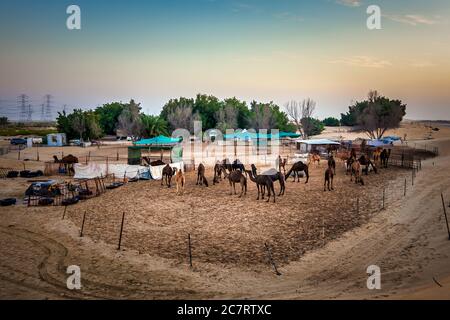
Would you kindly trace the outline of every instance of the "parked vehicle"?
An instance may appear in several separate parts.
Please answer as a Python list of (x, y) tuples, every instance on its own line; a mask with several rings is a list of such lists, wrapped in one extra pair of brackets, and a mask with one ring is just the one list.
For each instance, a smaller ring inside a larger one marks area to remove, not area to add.
[(82, 143), (80, 139), (72, 139), (74, 140), (70, 140), (69, 143), (70, 146), (81, 146)]
[(13, 145), (25, 145), (27, 144), (27, 140), (23, 138), (13, 138), (12, 140), (11, 138), (10, 144)]

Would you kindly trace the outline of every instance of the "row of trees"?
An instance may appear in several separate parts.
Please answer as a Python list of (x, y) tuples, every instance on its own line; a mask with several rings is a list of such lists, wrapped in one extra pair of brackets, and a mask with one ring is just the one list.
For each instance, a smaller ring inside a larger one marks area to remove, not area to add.
[(303, 120), (299, 126), (290, 121), (289, 116), (272, 102), (264, 103), (252, 101), (248, 107), (247, 102), (232, 98), (221, 100), (213, 96), (198, 94), (195, 99), (183, 97), (171, 100), (165, 104), (159, 116), (146, 115), (142, 113), (140, 105), (133, 100), (128, 103), (115, 102), (103, 105), (93, 110), (84, 111), (76, 108), (71, 114), (59, 113), (57, 120), (58, 131), (65, 132), (70, 139), (78, 138), (83, 140), (96, 139), (104, 135), (116, 135), (139, 137), (151, 137), (159, 135), (167, 135), (176, 128), (185, 128), (193, 132), (193, 124), (196, 119), (202, 121), (203, 130), (216, 128), (224, 132), (228, 129), (246, 128), (263, 129), (278, 129), (282, 131), (295, 131), (300, 128), (304, 132), (310, 134), (320, 133), (323, 129), (323, 124), (318, 120), (312, 118)]
[(79, 108), (70, 114), (60, 113), (57, 119), (58, 130), (66, 133), (70, 139), (77, 138), (86, 140), (91, 139), (96, 139), (104, 135), (116, 135), (139, 137), (143, 136), (150, 137), (161, 135), (167, 135), (176, 128), (184, 128), (193, 132), (193, 124), (197, 119), (202, 121), (203, 130), (216, 128), (224, 132), (228, 129), (246, 128), (261, 129), (278, 129), (282, 131), (299, 132), (306, 138), (310, 136), (319, 134), (324, 130), (324, 126), (335, 126), (344, 125), (355, 126), (366, 133), (371, 138), (381, 138), (387, 129), (397, 127), (405, 114), (406, 106), (399, 100), (391, 100), (380, 95), (375, 91), (371, 91), (366, 101), (357, 102), (351, 106), (346, 114), (341, 114), (341, 120), (330, 117), (321, 121), (313, 117), (317, 102), (309, 98), (302, 101), (291, 101), (284, 106), (284, 110), (272, 102), (264, 103), (253, 101), (249, 105), (244, 101), (234, 98), (221, 100), (211, 95), (198, 94), (195, 98), (187, 98), (183, 97), (169, 100), (163, 107), (159, 116), (146, 115), (141, 112), (140, 104), (132, 100), (128, 103), (116, 102), (106, 104), (93, 110), (84, 111)]

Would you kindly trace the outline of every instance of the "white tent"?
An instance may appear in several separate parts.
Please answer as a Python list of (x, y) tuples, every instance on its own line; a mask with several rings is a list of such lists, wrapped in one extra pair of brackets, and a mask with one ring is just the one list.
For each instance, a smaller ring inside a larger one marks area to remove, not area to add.
[[(164, 165), (151, 167), (135, 165), (119, 164), (106, 164), (92, 162), (86, 165), (79, 163), (74, 165), (75, 174), (74, 179), (92, 179), (98, 177), (104, 177), (108, 174), (114, 174), (116, 178), (122, 178), (126, 176), (128, 179), (138, 178), (145, 173), (149, 171), (152, 179), (159, 180), (162, 178), (162, 171), (165, 166)], [(179, 162), (170, 164), (171, 167), (183, 170), (184, 167), (183, 162)]]

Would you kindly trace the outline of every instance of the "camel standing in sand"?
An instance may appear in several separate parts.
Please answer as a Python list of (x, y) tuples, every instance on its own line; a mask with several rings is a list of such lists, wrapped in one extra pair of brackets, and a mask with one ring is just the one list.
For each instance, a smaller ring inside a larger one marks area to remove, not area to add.
[(285, 180), (287, 181), (287, 180), (293, 171), (294, 173), (294, 181), (292, 182), (295, 182), (295, 176), (297, 176), (297, 182), (300, 182), (300, 177), (299, 172), (303, 171), (304, 173), (305, 171), (306, 179), (307, 177), (305, 184), (308, 183), (309, 179), (309, 172), (308, 165), (303, 163), (302, 161), (299, 161), (294, 164), (285, 176)]
[[(271, 169), (261, 174), (269, 176), (272, 180), (273, 182), (278, 181), (279, 181), (280, 187), (280, 191), (278, 195), (279, 196), (284, 195), (285, 193), (285, 176), (280, 172), (275, 169)], [(257, 169), (255, 165), (253, 163), (251, 166), (252, 170), (251, 170), (253, 175), (256, 177), (257, 175)]]
[(168, 164), (163, 168), (162, 172), (162, 176), (161, 185), (162, 187), (163, 185), (164, 180), (165, 182), (169, 189), (171, 186), (171, 181), (173, 174), (174, 176), (174, 171), (170, 165)]
[(205, 167), (201, 162), (198, 167), (197, 174), (197, 178), (196, 185), (202, 185), (204, 184), (207, 188), (208, 186), (208, 182), (205, 176)]
[(355, 184), (360, 183), (364, 186), (364, 182), (362, 178), (362, 168), (360, 162), (357, 160), (355, 160), (351, 165), (351, 181), (353, 181), (353, 175), (355, 175)]
[(319, 166), (320, 166), (320, 163), (321, 159), (319, 154), (315, 153), (314, 153), (310, 155), (309, 160), (309, 164), (314, 164), (316, 161)]
[(222, 180), (222, 174), (224, 174), (225, 176), (226, 171), (225, 167), (219, 162), (215, 164), (214, 170), (214, 174), (213, 183), (214, 185), (220, 181)]
[(177, 195), (180, 195), (184, 193), (184, 187), (186, 182), (184, 173), (183, 173), (181, 169), (179, 170), (175, 168), (175, 173), (176, 171), (175, 178), (177, 191)]
[(275, 194), (273, 182), (269, 175), (260, 175), (254, 176), (252, 171), (248, 170), (247, 172), (251, 181), (255, 183), (257, 185), (258, 195), (257, 199), (255, 200), (259, 200), (260, 196), (261, 193), (262, 197), (262, 200), (264, 200), (265, 192), (266, 187), (268, 191), (268, 196), (267, 203), (268, 201), (269, 203), (271, 194), (273, 194), (273, 201), (275, 204)]
[(53, 156), (54, 162), (54, 163), (58, 163), (63, 164), (65, 169), (67, 173), (75, 173), (73, 166), (75, 163), (79, 163), (78, 158), (74, 156), (71, 154), (69, 154), (69, 155), (62, 158), (63, 159), (57, 159), (59, 158), (55, 155)]
[(240, 183), (241, 187), (241, 193), (239, 197), (240, 198), (243, 194), (245, 195), (247, 191), (247, 179), (243, 173), (239, 170), (235, 171), (233, 171), (229, 173), (225, 173), (225, 175), (224, 179), (228, 179), (230, 184), (230, 195), (232, 195), (233, 194), (233, 190), (234, 188), (234, 193), (235, 195), (236, 193), (235, 183)]
[[(325, 173), (324, 190), (325, 192), (327, 186), (329, 191), (334, 190), (333, 184), (334, 176), (334, 172), (333, 168), (329, 166), (326, 170)], [(330, 186), (331, 184), (331, 188), (330, 190)]]
[(331, 168), (333, 172), (333, 175), (337, 174), (336, 173), (336, 162), (333, 155), (331, 155), (328, 160), (328, 168)]

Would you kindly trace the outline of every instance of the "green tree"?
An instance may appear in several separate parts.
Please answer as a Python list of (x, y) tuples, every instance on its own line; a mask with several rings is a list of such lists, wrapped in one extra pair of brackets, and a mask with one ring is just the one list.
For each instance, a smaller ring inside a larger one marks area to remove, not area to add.
[(155, 137), (161, 135), (169, 136), (168, 129), (168, 124), (166, 120), (159, 116), (148, 115), (142, 114), (141, 116), (143, 131), (144, 136), (149, 137)]
[(103, 131), (101, 127), (99, 122), (99, 118), (98, 114), (93, 111), (90, 110), (83, 113), (86, 130), (84, 137), (84, 138), (88, 140), (97, 139), (103, 136)]
[(216, 128), (217, 123), (216, 119), (216, 115), (219, 110), (223, 107), (223, 103), (219, 101), (217, 97), (210, 95), (198, 94), (194, 102), (193, 109), (193, 114), (199, 114), (202, 121), (203, 130), (207, 130), (209, 129)]
[(98, 116), (98, 121), (101, 128), (104, 133), (108, 135), (115, 135), (118, 123), (118, 119), (124, 108), (124, 104), (120, 102), (112, 102), (96, 108), (95, 112)]
[(235, 109), (237, 110), (237, 127), (242, 129), (247, 128), (249, 127), (251, 115), (251, 112), (248, 107), (246, 102), (245, 101), (241, 101), (235, 97), (231, 98), (228, 98), (223, 101), (224, 106), (231, 106)]
[(9, 124), (8, 119), (7, 117), (0, 117), (0, 127), (3, 127), (8, 125)]
[(308, 123), (308, 124), (304, 126), (305, 135), (308, 137), (316, 135), (318, 135), (324, 130), (324, 126), (323, 122), (315, 118), (305, 118), (301, 120), (304, 123)]
[(141, 110), (140, 104), (136, 103), (132, 98), (128, 104), (124, 105), (123, 110), (118, 119), (118, 125), (117, 129), (121, 131), (121, 134), (128, 136), (139, 137), (142, 133), (142, 124), (140, 112)]
[(327, 117), (322, 121), (325, 126), (336, 127), (340, 126), (340, 122), (339, 119), (332, 117)]
[(379, 95), (377, 91), (370, 91), (368, 95), (368, 99), (360, 102), (357, 102), (349, 108), (348, 116), (355, 120), (355, 124), (359, 129), (363, 131), (372, 139), (378, 139), (382, 138), (386, 130), (399, 127), (401, 121), (406, 114), (406, 104), (404, 104), (399, 100), (392, 100), (386, 97)]

